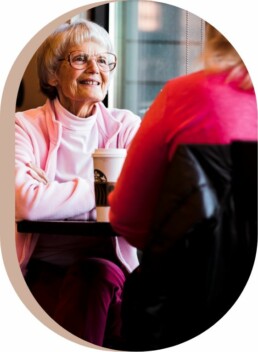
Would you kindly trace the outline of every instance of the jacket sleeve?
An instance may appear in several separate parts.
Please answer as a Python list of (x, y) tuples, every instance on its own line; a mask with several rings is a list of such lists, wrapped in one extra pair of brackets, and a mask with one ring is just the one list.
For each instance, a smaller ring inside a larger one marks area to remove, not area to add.
[(141, 122), (141, 118), (130, 111), (125, 109), (113, 109), (112, 114), (108, 116), (107, 123), (110, 123), (110, 118), (113, 119), (113, 118), (120, 123), (120, 127), (118, 133), (113, 134), (108, 140), (105, 145), (105, 148), (123, 148), (128, 149), (130, 145), (136, 134), (136, 133), (140, 126)]
[(46, 185), (37, 181), (29, 175), (27, 163), (31, 162), (42, 168), (40, 164), (39, 156), (40, 152), (33, 147), (37, 144), (33, 141), (36, 137), (29, 133), (18, 118), (15, 125), (15, 202), (16, 220), (26, 219), (30, 220), (41, 219), (63, 219), (78, 216), (84, 217), (88, 211), (92, 210), (95, 205), (94, 192), (88, 181), (81, 178), (75, 178), (71, 181), (62, 183), (52, 180)]

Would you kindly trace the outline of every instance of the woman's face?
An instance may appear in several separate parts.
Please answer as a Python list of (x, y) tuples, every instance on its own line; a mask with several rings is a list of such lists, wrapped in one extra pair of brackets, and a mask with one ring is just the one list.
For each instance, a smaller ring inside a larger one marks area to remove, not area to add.
[[(62, 61), (59, 69), (50, 84), (56, 86), (60, 102), (67, 110), (76, 115), (82, 117), (90, 116), (93, 112), (94, 104), (103, 100), (106, 96), (110, 77), (110, 72), (105, 72), (100, 70), (95, 60), (94, 59), (90, 59), (85, 69), (76, 69), (71, 66), (67, 60)], [(71, 52), (76, 51), (81, 51), (91, 55), (102, 53), (106, 51), (102, 46), (92, 41), (88, 41), (81, 45), (77, 45), (69, 47), (65, 57)]]

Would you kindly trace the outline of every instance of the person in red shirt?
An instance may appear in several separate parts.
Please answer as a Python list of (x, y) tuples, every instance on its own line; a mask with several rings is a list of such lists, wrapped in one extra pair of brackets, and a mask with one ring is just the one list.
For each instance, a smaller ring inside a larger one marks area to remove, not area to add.
[(162, 184), (166, 167), (179, 144), (199, 143), (197, 144), (227, 144), (234, 140), (257, 141), (257, 105), (254, 89), (248, 72), (240, 56), (226, 38), (212, 26), (207, 24), (206, 30), (207, 34), (203, 58), (204, 66), (202, 70), (168, 81), (148, 110), (138, 131), (129, 149), (125, 163), (114, 191), (108, 196), (111, 207), (110, 214), (110, 221), (115, 231), (122, 236), (132, 245), (143, 250), (149, 240), (150, 228), (154, 214), (155, 208)]

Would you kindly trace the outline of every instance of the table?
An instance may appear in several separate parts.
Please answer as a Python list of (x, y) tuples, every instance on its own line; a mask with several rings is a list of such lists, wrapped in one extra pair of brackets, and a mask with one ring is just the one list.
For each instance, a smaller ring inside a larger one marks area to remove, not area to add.
[(110, 223), (108, 222), (85, 221), (81, 220), (45, 220), (35, 221), (24, 220), (17, 222), (17, 232), (24, 233), (39, 233), (67, 235), (74, 235), (97, 236), (118, 236), (112, 228)]

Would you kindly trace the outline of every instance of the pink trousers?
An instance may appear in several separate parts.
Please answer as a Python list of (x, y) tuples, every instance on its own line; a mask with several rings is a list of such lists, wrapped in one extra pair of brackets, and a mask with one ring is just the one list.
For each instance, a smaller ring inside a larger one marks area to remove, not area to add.
[(109, 260), (98, 258), (90, 258), (82, 262), (79, 262), (67, 269), (63, 269), (51, 264), (35, 261), (31, 262), (26, 280), (32, 294), (45, 311), (60, 325), (67, 330), (77, 336), (96, 345), (110, 348), (114, 348), (120, 338), (121, 318), (120, 320), (121, 295), (125, 278), (124, 274), (118, 266)]

